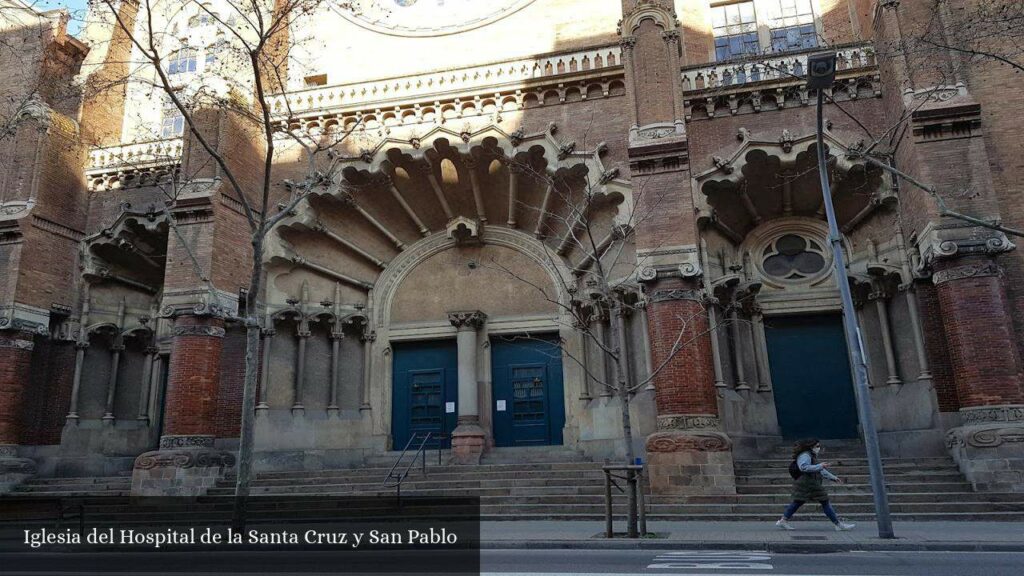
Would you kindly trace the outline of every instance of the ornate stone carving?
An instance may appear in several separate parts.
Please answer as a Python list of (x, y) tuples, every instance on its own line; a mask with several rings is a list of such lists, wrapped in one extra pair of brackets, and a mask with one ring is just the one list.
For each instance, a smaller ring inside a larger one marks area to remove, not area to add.
[(665, 415), (657, 417), (657, 428), (660, 431), (677, 430), (721, 430), (721, 425), (719, 417), (711, 415)]
[(938, 271), (933, 274), (933, 281), (935, 285), (939, 285), (943, 283), (968, 278), (981, 277), (1002, 276), (1002, 270), (998, 265), (993, 262), (980, 263), (958, 266)]
[(1024, 422), (1024, 405), (1009, 405), (1005, 406), (973, 408), (961, 409), (960, 414), (963, 425), (987, 424), (997, 422)]
[(14, 349), (30, 351), (34, 349), (34, 344), (31, 340), (27, 340), (15, 338), (0, 336), (0, 349)]
[(467, 328), (477, 330), (483, 326), (487, 318), (486, 314), (480, 311), (457, 311), (448, 313), (449, 322), (457, 329), (463, 329)]
[(703, 297), (700, 290), (686, 289), (672, 289), (668, 290), (657, 290), (652, 292), (649, 299), (653, 303), (678, 300), (687, 300), (699, 302), (703, 302)]
[(156, 468), (201, 468), (220, 467), (229, 468), (234, 466), (236, 461), (235, 457), (232, 453), (212, 450), (162, 450), (144, 453), (135, 459), (134, 468), (140, 470), (150, 470)]
[(187, 325), (185, 326), (175, 326), (173, 330), (173, 336), (200, 336), (220, 338), (224, 337), (226, 333), (225, 329), (221, 327), (198, 325)]
[(965, 441), (967, 445), (978, 448), (993, 448), (1008, 443), (1024, 443), (1024, 426), (1017, 427), (984, 428), (967, 433)]
[(731, 442), (724, 434), (712, 432), (683, 433), (679, 432), (658, 432), (648, 437), (645, 450), (649, 453), (667, 453), (689, 451), (714, 452), (726, 452), (731, 450)]
[(159, 446), (161, 450), (168, 449), (195, 448), (213, 448), (215, 437), (211, 435), (170, 435), (161, 437)]
[(654, 281), (657, 277), (657, 272), (656, 268), (652, 267), (644, 267), (639, 270), (637, 276), (639, 281), (643, 282)]

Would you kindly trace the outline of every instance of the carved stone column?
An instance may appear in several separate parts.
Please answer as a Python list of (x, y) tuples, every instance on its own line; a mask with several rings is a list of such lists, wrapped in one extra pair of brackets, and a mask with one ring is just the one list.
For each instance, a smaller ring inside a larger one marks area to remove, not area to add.
[(305, 383), (306, 353), (307, 342), (311, 334), (307, 320), (304, 318), (299, 322), (296, 335), (298, 340), (295, 376), (293, 390), (293, 404), (291, 409), (293, 415), (300, 415), (304, 414), (304, 406), (302, 400), (302, 396)]
[(272, 345), (276, 331), (273, 327), (273, 319), (268, 320), (270, 326), (262, 330), (262, 357), (261, 378), (258, 401), (256, 408), (257, 411), (265, 411), (269, 409), (268, 398), (269, 393), (271, 362), (272, 354)]
[(372, 378), (372, 348), (376, 338), (376, 334), (367, 324), (361, 337), (363, 344), (362, 401), (360, 408), (361, 411), (371, 410), (370, 397)]
[(901, 383), (896, 362), (896, 356), (892, 338), (889, 316), (888, 303), (890, 295), (885, 289), (874, 290), (870, 295), (869, 299), (874, 301), (879, 323), (887, 371), (887, 377), (886, 384), (892, 385)]
[(456, 464), (479, 464), (485, 445), (485, 434), (480, 425), (479, 406), (479, 395), (477, 373), (477, 332), (483, 325), (487, 318), (485, 314), (479, 311), (463, 311), (448, 313), (449, 320), (457, 330), (458, 366), (458, 424), (452, 435), (452, 462)]
[(145, 355), (143, 375), (141, 381), (140, 389), (139, 408), (138, 415), (136, 419), (141, 422), (148, 423), (150, 416), (149, 412), (150, 398), (153, 388), (152, 383), (154, 379), (154, 373), (159, 371), (158, 361), (159, 357), (159, 349), (154, 346), (148, 346), (145, 350)]
[(107, 393), (105, 404), (105, 411), (102, 419), (105, 424), (111, 424), (115, 421), (114, 410), (114, 401), (115, 401), (121, 354), (125, 349), (122, 336), (118, 333), (114, 338), (111, 348), (110, 373), (108, 379)]
[(188, 314), (175, 317), (166, 396), (164, 427), (158, 450), (145, 453), (136, 458), (133, 471), (131, 494), (141, 496), (197, 496), (202, 494), (235, 463), (235, 455), (214, 449), (222, 345), (225, 334), (224, 320), (216, 314), (206, 315)]
[(340, 349), (341, 343), (345, 336), (340, 322), (336, 321), (330, 336), (332, 345), (331, 352), (330, 383), (330, 400), (327, 408), (328, 414), (332, 414), (337, 415), (339, 411), (338, 398), (338, 392), (340, 377), (339, 367), (338, 364), (340, 360)]
[(66, 417), (68, 423), (77, 424), (79, 418), (78, 411), (82, 372), (84, 361), (85, 353), (89, 346), (88, 339), (80, 339), (75, 343), (76, 355), (69, 412)]

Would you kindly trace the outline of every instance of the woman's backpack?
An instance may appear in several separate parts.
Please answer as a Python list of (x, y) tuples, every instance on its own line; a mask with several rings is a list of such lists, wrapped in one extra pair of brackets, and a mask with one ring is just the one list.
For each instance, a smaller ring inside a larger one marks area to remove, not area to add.
[(789, 473), (791, 477), (795, 480), (799, 478), (803, 473), (800, 469), (798, 464), (797, 459), (793, 459), (789, 467)]

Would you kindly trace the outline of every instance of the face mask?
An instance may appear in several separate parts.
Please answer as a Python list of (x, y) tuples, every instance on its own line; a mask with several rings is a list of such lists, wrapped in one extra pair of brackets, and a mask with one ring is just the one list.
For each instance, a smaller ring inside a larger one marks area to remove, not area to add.
[(816, 447), (812, 448), (812, 452), (815, 454), (817, 454), (821, 452), (822, 448), (819, 446), (820, 447)]

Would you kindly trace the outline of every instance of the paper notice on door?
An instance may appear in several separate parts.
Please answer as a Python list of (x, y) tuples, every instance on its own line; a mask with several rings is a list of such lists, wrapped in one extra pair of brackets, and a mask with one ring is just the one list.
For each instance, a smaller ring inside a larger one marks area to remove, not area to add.
[(445, 409), (446, 413), (455, 413), (456, 411), (456, 407), (455, 402), (446, 402), (445, 405)]
[(500, 412), (506, 411), (506, 401), (504, 400), (497, 400), (497, 403), (496, 410)]

